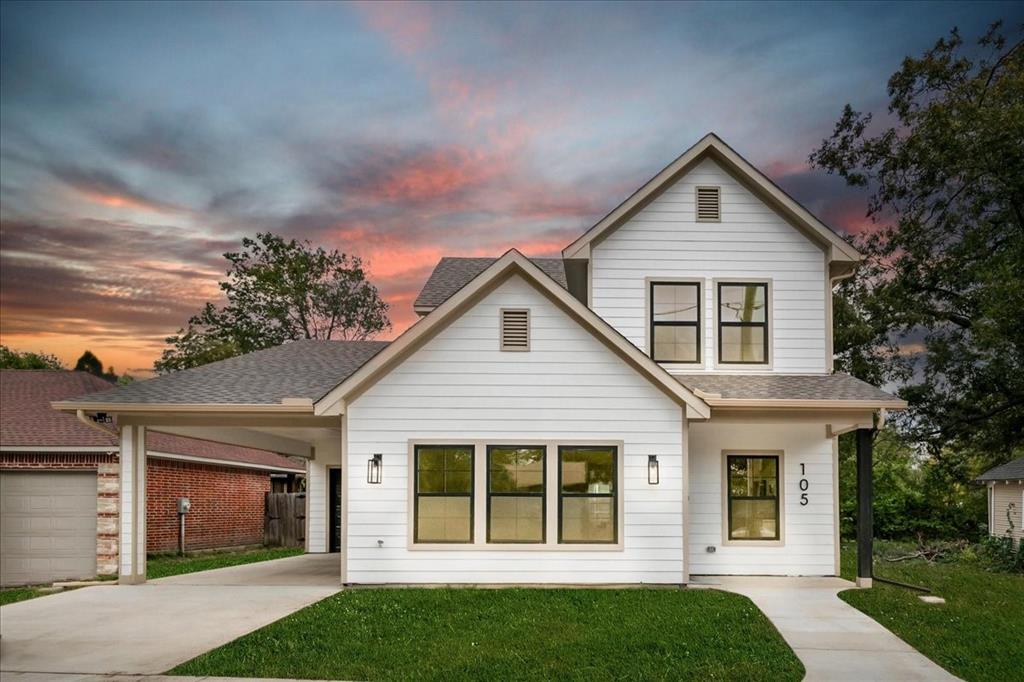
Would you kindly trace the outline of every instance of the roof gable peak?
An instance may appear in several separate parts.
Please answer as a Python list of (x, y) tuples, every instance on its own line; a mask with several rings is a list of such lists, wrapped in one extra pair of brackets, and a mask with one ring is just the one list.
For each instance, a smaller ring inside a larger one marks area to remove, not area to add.
[(848, 269), (863, 259), (857, 250), (784, 191), (762, 172), (728, 145), (715, 132), (709, 132), (562, 251), (563, 259), (589, 259), (591, 248), (624, 224), (702, 160), (710, 157), (721, 165), (764, 202), (781, 213), (790, 223), (807, 237), (825, 248), (830, 262), (843, 264), (835, 270)]

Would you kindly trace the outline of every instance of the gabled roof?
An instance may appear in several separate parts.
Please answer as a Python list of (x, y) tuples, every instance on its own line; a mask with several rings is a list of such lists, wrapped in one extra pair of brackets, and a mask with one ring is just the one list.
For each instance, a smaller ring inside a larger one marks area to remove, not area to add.
[(96, 410), (108, 406), (157, 404), (191, 407), (212, 405), (262, 407), (279, 411), (309, 411), (309, 406), (389, 344), (382, 341), (344, 341), (296, 340), (278, 346), (146, 380), (61, 402), (58, 408)]
[(986, 481), (1024, 480), (1024, 458), (1021, 458), (993, 468), (987, 471), (974, 480), (981, 482)]
[(786, 193), (760, 171), (713, 133), (709, 133), (666, 167), (565, 249), (561, 252), (564, 259), (589, 259), (590, 248), (626, 222), (640, 210), (656, 198), (697, 163), (707, 157), (711, 157), (763, 200), (781, 213), (799, 230), (826, 249), (830, 262), (855, 264), (863, 258), (858, 251)]
[[(51, 409), (52, 402), (87, 394), (110, 393), (111, 383), (85, 372), (58, 370), (20, 370), (0, 369), (0, 445), (5, 451), (44, 452), (51, 448), (55, 451), (116, 451), (120, 445), (114, 435), (85, 425), (73, 415)], [(304, 471), (303, 465), (273, 452), (150, 431), (147, 436), (149, 450), (154, 453), (176, 455), (284, 470)]]
[(903, 409), (907, 405), (905, 401), (865, 382), (843, 373), (826, 375), (786, 374), (733, 374), (696, 373), (676, 375), (676, 379), (693, 390), (712, 407), (739, 407), (747, 405), (761, 407), (772, 407), (841, 406), (845, 408), (858, 406), (870, 409)]
[[(496, 261), (498, 258), (443, 257), (435, 267), (413, 304), (414, 310), (421, 315), (429, 312), (445, 301)], [(564, 288), (568, 289), (564, 264), (561, 258), (531, 258), (532, 262)]]
[(339, 414), (344, 412), (345, 403), (358, 396), (497, 286), (513, 275), (521, 276), (630, 365), (676, 402), (686, 407), (688, 417), (707, 418), (711, 415), (708, 405), (630, 342), (599, 316), (575, 298), (570, 293), (519, 251), (512, 249), (495, 261), (468, 284), (408, 329), (402, 335), (336, 387), (314, 405), (316, 415)]

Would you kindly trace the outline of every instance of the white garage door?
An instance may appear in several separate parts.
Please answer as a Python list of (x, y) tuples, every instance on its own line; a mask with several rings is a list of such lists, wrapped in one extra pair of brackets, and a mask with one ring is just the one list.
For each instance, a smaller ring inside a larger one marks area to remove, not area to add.
[(56, 580), (90, 577), (96, 574), (96, 547), (97, 505), (95, 472), (0, 472), (0, 584), (9, 585), (46, 583)]

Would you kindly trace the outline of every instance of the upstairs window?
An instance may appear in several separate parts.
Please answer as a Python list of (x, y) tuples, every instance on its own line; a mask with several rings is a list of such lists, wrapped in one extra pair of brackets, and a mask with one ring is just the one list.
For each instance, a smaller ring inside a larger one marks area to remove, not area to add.
[(529, 309), (501, 309), (500, 335), (501, 337), (500, 346), (501, 351), (529, 351)]
[(768, 364), (769, 347), (768, 308), (768, 287), (766, 283), (718, 283), (718, 353), (719, 363), (728, 364)]
[(659, 362), (678, 363), (698, 363), (701, 357), (700, 302), (701, 288), (699, 283), (671, 283), (655, 282), (651, 285), (650, 298), (651, 305), (650, 314), (650, 347), (652, 359)]
[(698, 186), (696, 189), (696, 220), (699, 222), (721, 222), (721, 188), (716, 186)]

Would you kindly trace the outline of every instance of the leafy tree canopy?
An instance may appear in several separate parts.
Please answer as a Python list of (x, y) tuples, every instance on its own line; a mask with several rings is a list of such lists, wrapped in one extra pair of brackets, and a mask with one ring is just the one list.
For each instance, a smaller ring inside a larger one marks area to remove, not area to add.
[(952, 448), (988, 453), (985, 465), (1008, 460), (1024, 446), (1024, 58), (1019, 29), (1014, 41), (1007, 41), (998, 22), (978, 42), (978, 48), (968, 48), (956, 30), (918, 58), (907, 57), (888, 83), (889, 107), (885, 126), (847, 105), (832, 134), (810, 157), (812, 164), (873, 192), (868, 210), (876, 228), (854, 240), (868, 260), (855, 277), (840, 284), (836, 304), (836, 345), (838, 368), (873, 382), (897, 380), (911, 408), (901, 424), (908, 436), (939, 459)]
[(154, 369), (163, 373), (189, 368), (298, 339), (330, 339), (363, 340), (390, 328), (386, 304), (368, 281), (360, 258), (314, 246), (307, 241), (288, 240), (270, 233), (258, 233), (255, 239), (243, 238), (242, 251), (223, 254), (229, 263), (226, 279), (219, 283), (227, 302), (220, 308), (209, 302), (176, 334), (166, 339), (168, 345)]
[(79, 371), (87, 372), (105, 380), (122, 385), (133, 382), (135, 379), (128, 374), (118, 376), (113, 366), (107, 367), (106, 372), (101, 360), (94, 354), (90, 350), (86, 350), (76, 363), (74, 370)]
[(54, 355), (25, 351), (21, 352), (11, 349), (6, 346), (0, 345), (0, 368), (9, 369), (44, 369), (59, 370), (64, 368), (61, 363)]

